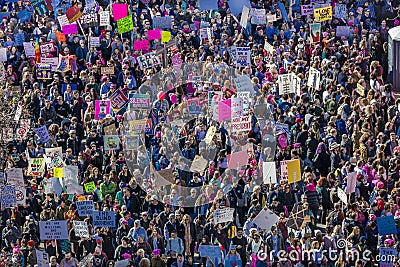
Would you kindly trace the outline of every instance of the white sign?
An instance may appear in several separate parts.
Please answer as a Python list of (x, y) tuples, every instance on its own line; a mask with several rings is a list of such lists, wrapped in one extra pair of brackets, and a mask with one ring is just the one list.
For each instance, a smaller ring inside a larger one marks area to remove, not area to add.
[(250, 99), (250, 92), (237, 92), (237, 97), (242, 99), (243, 101), (243, 110), (244, 114), (248, 114), (249, 105)]
[(313, 90), (319, 90), (320, 82), (320, 72), (316, 69), (311, 67), (309, 73), (307, 84), (307, 86), (313, 88)]
[(48, 267), (49, 265), (49, 257), (48, 253), (37, 249), (36, 250), (37, 266), (40, 267)]
[(239, 91), (246, 91), (254, 93), (254, 89), (253, 84), (249, 77), (246, 75), (242, 75), (242, 76), (234, 78), (234, 81), (236, 86), (236, 90)]
[(7, 48), (0, 48), (0, 62), (7, 62)]
[(234, 209), (232, 208), (222, 208), (224, 209), (219, 209), (215, 210), (213, 214), (214, 224), (229, 222), (233, 220)]
[(276, 167), (275, 162), (263, 162), (263, 182), (266, 184), (273, 184), (277, 183), (276, 171)]
[(347, 194), (340, 188), (337, 189), (337, 194), (340, 200), (346, 205), (347, 205)]
[(23, 45), (26, 57), (29, 58), (34, 58), (35, 56), (35, 42), (23, 42)]
[(8, 168), (7, 170), (6, 168), (7, 178), (7, 182), (12, 185), (24, 187), (24, 182), (22, 168)]
[(66, 15), (64, 14), (65, 15), (61, 15), (57, 17), (59, 23), (61, 28), (63, 28), (63, 26), (68, 25), (70, 24), (68, 19)]
[(279, 89), (279, 93), (280, 95), (289, 94), (295, 92), (293, 91), (292, 76), (293, 78), (292, 74), (279, 74), (278, 77)]
[(251, 58), (250, 47), (237, 47), (237, 55), (236, 53), (237, 59), (237, 66), (239, 67), (243, 67), (250, 66), (251, 64)]
[(251, 130), (251, 116), (241, 116), (243, 117), (232, 118), (231, 130), (233, 133), (238, 132), (247, 132)]
[(58, 70), (57, 69), (59, 62), (59, 58), (57, 57), (49, 58), (45, 58), (41, 57), (41, 63), (48, 64), (52, 65), (51, 66), (51, 70), (54, 72)]
[(16, 186), (15, 189), (16, 199), (17, 205), (25, 205), (26, 203), (26, 188), (24, 187)]
[(244, 5), (243, 6), (242, 13), (241, 17), (240, 24), (244, 29), (247, 25), (248, 17), (249, 17), (250, 9)]
[(279, 216), (277, 216), (273, 211), (264, 209), (259, 212), (259, 214), (254, 218), (253, 222), (260, 228), (264, 230), (270, 230), (272, 226), (276, 224), (279, 220)]
[(100, 26), (106, 26), (110, 25), (110, 15), (109, 11), (103, 11), (99, 13), (100, 15)]
[(75, 235), (79, 237), (88, 238), (89, 236), (89, 232), (87, 222), (81, 221), (73, 221), (74, 231), (75, 231)]
[(67, 224), (67, 220), (60, 220), (58, 221), (39, 221), (40, 235), (40, 239), (43, 240), (58, 240), (69, 239)]
[(76, 194), (74, 193), (82, 194), (83, 192), (83, 187), (79, 184), (78, 177), (78, 166), (69, 165), (65, 165), (64, 167), (63, 165), (63, 184), (66, 189), (66, 193), (69, 194)]
[(100, 47), (100, 37), (90, 37), (90, 47)]
[(244, 116), (244, 102), (241, 98), (237, 97), (232, 97), (231, 100), (231, 118), (235, 118), (239, 117)]

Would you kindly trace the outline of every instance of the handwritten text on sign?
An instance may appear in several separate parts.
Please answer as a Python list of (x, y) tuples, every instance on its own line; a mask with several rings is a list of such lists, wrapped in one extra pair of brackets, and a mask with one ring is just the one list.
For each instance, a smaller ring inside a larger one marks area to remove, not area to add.
[(80, 201), (76, 202), (76, 204), (79, 216), (91, 216), (93, 215), (94, 205), (92, 200), (87, 200), (89, 201)]
[(61, 220), (63, 221), (39, 221), (40, 233), (40, 239), (43, 240), (60, 240), (67, 239), (69, 238), (67, 226), (67, 221), (65, 220)]
[(228, 222), (232, 221), (234, 212), (234, 209), (232, 208), (224, 208), (222, 209), (217, 209), (216, 212), (215, 210), (213, 215), (214, 223), (215, 224), (221, 223)]
[(109, 227), (114, 228), (115, 226), (115, 215), (113, 211), (93, 211), (93, 226), (102, 227)]
[(251, 130), (251, 116), (242, 116), (244, 117), (232, 118), (232, 132), (236, 132), (249, 131)]
[(332, 6), (327, 6), (329, 7), (317, 8), (319, 9), (314, 9), (314, 15), (315, 19), (319, 20), (320, 21), (332, 20)]

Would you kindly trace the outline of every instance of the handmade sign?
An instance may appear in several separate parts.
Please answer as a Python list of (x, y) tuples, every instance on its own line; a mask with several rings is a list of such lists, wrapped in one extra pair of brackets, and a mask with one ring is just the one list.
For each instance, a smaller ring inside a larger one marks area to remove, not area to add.
[(52, 73), (52, 65), (43, 63), (40, 63), (36, 64), (36, 75), (38, 79), (44, 80), (48, 80), (53, 78)]
[(241, 117), (232, 118), (231, 121), (231, 131), (236, 133), (241, 132), (247, 132), (251, 130), (251, 116), (243, 116)]
[(40, 239), (43, 240), (58, 240), (69, 239), (67, 224), (67, 220), (61, 220), (59, 221), (39, 221), (40, 235)]
[(123, 18), (117, 21), (118, 33), (122, 34), (133, 30), (133, 23), (132, 16), (129, 15), (129, 16)]
[(235, 209), (231, 208), (221, 208), (223, 209), (218, 209), (214, 211), (213, 216), (213, 222), (215, 225), (219, 223), (230, 222), (233, 220), (233, 216)]
[(108, 227), (113, 228), (116, 226), (115, 215), (114, 211), (93, 211), (93, 226), (96, 227)]
[(30, 158), (29, 160), (28, 171), (28, 175), (31, 176), (42, 176), (45, 169), (45, 159), (43, 158)]
[(93, 200), (87, 200), (85, 201), (77, 201), (76, 204), (79, 216), (92, 216), (93, 214), (94, 209), (94, 205)]
[(76, 236), (85, 238), (89, 238), (89, 232), (87, 222), (83, 221), (78, 221), (74, 220), (73, 222), (74, 230)]
[(122, 109), (128, 102), (128, 99), (123, 92), (119, 89), (115, 91), (114, 92), (109, 98), (111, 103), (111, 107), (115, 113), (116, 113)]
[(314, 9), (314, 15), (315, 19), (321, 21), (332, 20), (332, 6), (327, 6), (329, 7), (317, 8), (319, 9)]
[(115, 135), (105, 135), (104, 138), (104, 150), (119, 150), (120, 146), (120, 141), (119, 136)]
[(262, 209), (254, 219), (253, 221), (260, 229), (265, 230), (270, 230), (272, 226), (274, 226), (279, 220), (279, 216), (277, 215), (272, 211), (267, 209)]
[(130, 109), (133, 110), (143, 109), (147, 110), (151, 108), (150, 95), (146, 94), (130, 94), (129, 97), (129, 101)]

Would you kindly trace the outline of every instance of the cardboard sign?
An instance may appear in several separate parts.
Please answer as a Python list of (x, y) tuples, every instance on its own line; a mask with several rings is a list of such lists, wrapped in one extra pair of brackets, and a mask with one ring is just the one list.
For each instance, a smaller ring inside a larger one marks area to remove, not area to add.
[(221, 250), (219, 247), (220, 246), (202, 245), (200, 245), (199, 248), (199, 252), (201, 257), (207, 257), (207, 256), (211, 258), (212, 259), (220, 258), (222, 257)]
[(274, 226), (279, 220), (279, 216), (270, 210), (266, 209), (262, 209), (254, 219), (253, 221), (260, 229), (265, 230), (270, 230), (272, 226)]
[(78, 20), (82, 15), (82, 14), (79, 7), (77, 5), (72, 7), (67, 10), (66, 11), (65, 15), (67, 16), (69, 23), (72, 23)]
[(276, 170), (276, 166), (275, 162), (263, 162), (263, 182), (266, 184), (275, 184), (277, 183)]
[(25, 55), (29, 58), (34, 58), (35, 56), (35, 43), (33, 42), (24, 42), (23, 45), (25, 53)]
[(135, 110), (142, 109), (149, 110), (151, 107), (150, 95), (146, 94), (132, 94), (130, 95), (129, 96), (129, 102), (130, 108), (131, 110)]
[(332, 20), (332, 6), (327, 6), (329, 7), (317, 8), (319, 9), (314, 9), (314, 15), (315, 19), (321, 21)]
[(111, 125), (104, 127), (104, 131), (106, 135), (117, 135), (117, 133), (115, 124), (111, 124)]
[(16, 195), (15, 186), (13, 185), (1, 185), (0, 188), (1, 190), (0, 195), (1, 203), (1, 207), (5, 209), (9, 208), (14, 207), (17, 205)]
[(111, 107), (116, 114), (119, 110), (120, 110), (128, 103), (128, 99), (123, 92), (119, 89), (118, 89), (109, 97), (111, 102)]
[(214, 211), (213, 216), (213, 223), (215, 224), (229, 222), (233, 220), (233, 216), (235, 209), (231, 208), (224, 208), (222, 209), (218, 209)]
[(191, 172), (195, 172), (196, 171), (202, 173), (207, 166), (208, 162), (206, 159), (201, 156), (197, 155), (196, 155), (195, 159), (192, 162), (190, 169)]
[(376, 219), (378, 227), (378, 231), (381, 236), (383, 236), (397, 233), (396, 225), (393, 214), (392, 216), (387, 216), (377, 217)]
[(96, 227), (106, 227), (115, 228), (116, 224), (115, 219), (115, 213), (112, 211), (93, 211), (93, 226)]
[(39, 221), (40, 235), (40, 239), (43, 240), (58, 240), (69, 239), (67, 224), (67, 220), (61, 220), (59, 221)]
[(114, 67), (110, 66), (112, 67), (101, 67), (101, 74), (104, 75), (110, 75), (114, 74)]
[(251, 130), (251, 116), (241, 116), (243, 117), (232, 118), (231, 122), (231, 131), (235, 133), (240, 132), (247, 132)]
[(85, 238), (89, 238), (89, 231), (88, 227), (87, 222), (81, 221), (73, 221), (74, 231), (76, 236)]
[(340, 200), (346, 205), (348, 204), (347, 194), (340, 188), (337, 189), (337, 194)]
[(42, 176), (45, 169), (45, 159), (43, 158), (30, 158), (29, 160), (28, 171), (28, 175), (31, 176)]
[(279, 94), (282, 95), (287, 94), (294, 93), (292, 79), (293, 76), (290, 74), (279, 74), (278, 77), (279, 90)]
[(106, 115), (109, 114), (110, 114), (111, 108), (111, 102), (108, 100), (96, 100), (95, 103), (95, 120), (104, 119), (105, 119)]
[(76, 204), (79, 216), (92, 216), (93, 214), (94, 209), (94, 205), (93, 200), (87, 200), (85, 201), (77, 201)]
[(244, 75), (237, 77), (234, 78), (234, 82), (236, 86), (236, 90), (239, 92), (249, 92), (254, 93), (254, 87), (252, 82), (248, 76)]
[(110, 135), (105, 135), (104, 138), (104, 150), (119, 150), (120, 148), (120, 140), (118, 136), (117, 135), (113, 135), (109, 136)]
[(92, 191), (96, 190), (96, 186), (94, 182), (95, 181), (90, 181), (92, 182), (86, 183), (84, 184), (85, 192), (88, 193), (92, 192)]

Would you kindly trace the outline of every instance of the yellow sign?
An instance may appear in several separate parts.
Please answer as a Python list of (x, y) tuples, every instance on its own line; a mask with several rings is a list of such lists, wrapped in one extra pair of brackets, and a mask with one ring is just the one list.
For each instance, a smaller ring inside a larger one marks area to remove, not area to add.
[(366, 96), (365, 95), (365, 90), (364, 86), (363, 86), (359, 83), (357, 83), (357, 86), (356, 90), (358, 94), (362, 97)]
[(161, 39), (162, 43), (166, 43), (170, 41), (171, 37), (171, 32), (166, 31), (162, 31), (162, 37)]
[(63, 176), (63, 168), (53, 168), (53, 176), (56, 178), (62, 178)]
[(314, 15), (315, 19), (316, 19), (320, 21), (332, 20), (332, 6), (327, 6), (329, 7), (317, 8), (319, 9), (314, 9)]
[(86, 193), (89, 193), (97, 189), (96, 188), (94, 181), (90, 181), (92, 182), (86, 183), (85, 182), (84, 186)]
[(300, 181), (302, 177), (301, 176), (301, 172), (300, 161), (299, 159), (295, 159), (288, 162), (287, 163), (288, 181), (289, 185), (290, 184)]
[(86, 199), (86, 197), (84, 196), (79, 196), (77, 199), (77, 201), (85, 201)]

